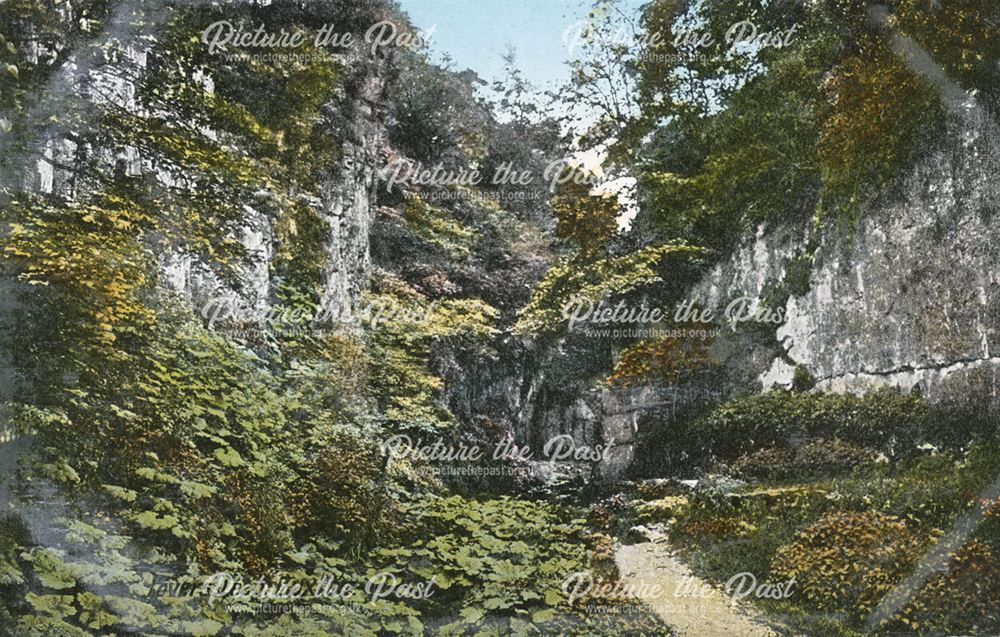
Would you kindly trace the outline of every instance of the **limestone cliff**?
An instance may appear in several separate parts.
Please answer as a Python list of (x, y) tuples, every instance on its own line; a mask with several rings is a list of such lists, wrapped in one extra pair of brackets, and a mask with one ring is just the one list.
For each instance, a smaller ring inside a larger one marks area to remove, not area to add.
[[(347, 69), (337, 96), (323, 107), (324, 123), (341, 141), (336, 164), (322, 168), (324, 176), (318, 197), (306, 197), (303, 202), (314, 209), (330, 229), (323, 245), (327, 258), (322, 271), (320, 286), (322, 291), (320, 314), (331, 316), (351, 316), (361, 291), (366, 287), (371, 269), (369, 235), (377, 170), (381, 164), (379, 150), (384, 141), (384, 108), (382, 101), (387, 63), (385, 55), (374, 56), (365, 47), (356, 46), (342, 56), (343, 68)], [(248, 308), (261, 311), (272, 301), (272, 262), (277, 249), (273, 218), (265, 201), (259, 207), (246, 207), (244, 221), (237, 236), (249, 258), (242, 270), (242, 282), (234, 288), (219, 280), (207, 265), (188, 254), (165, 253), (160, 256), (160, 277), (164, 285), (180, 293), (198, 308), (203, 308), (213, 296), (237, 294)]]
[[(998, 408), (1000, 316), (1000, 227), (997, 216), (1000, 205), (1000, 129), (985, 113), (971, 108), (954, 125), (948, 146), (923, 159), (889, 192), (884, 193), (860, 211), (856, 227), (845, 230), (830, 222), (821, 227), (811, 262), (808, 257), (809, 223), (763, 231), (708, 273), (692, 293), (716, 308), (739, 296), (761, 296), (767, 285), (806, 286), (802, 294), (791, 293), (784, 307), (786, 320), (773, 332), (778, 346), (772, 353), (760, 347), (736, 348), (728, 367), (741, 372), (729, 378), (752, 389), (790, 385), (795, 365), (801, 365), (816, 381), (816, 389), (857, 392), (884, 385), (920, 391), (931, 400), (975, 400), (991, 411)], [(807, 281), (789, 282), (789, 262), (798, 257), (807, 263)]]

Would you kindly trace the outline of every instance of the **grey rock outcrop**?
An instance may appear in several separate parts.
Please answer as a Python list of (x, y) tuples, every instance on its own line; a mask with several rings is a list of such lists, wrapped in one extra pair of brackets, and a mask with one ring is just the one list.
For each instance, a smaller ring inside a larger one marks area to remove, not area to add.
[[(793, 368), (799, 364), (815, 378), (817, 390), (858, 392), (889, 385), (908, 392), (916, 387), (932, 401), (973, 400), (994, 413), (1000, 405), (1000, 176), (1000, 129), (984, 112), (972, 108), (960, 118), (949, 146), (926, 157), (892, 190), (862, 209), (853, 232), (841, 232), (831, 223), (821, 229), (804, 294), (790, 296), (784, 308), (785, 320), (774, 332), (779, 351), (763, 357), (760, 351), (739, 352), (730, 363), (730, 369), (746, 369), (756, 374), (754, 389), (790, 385)], [(808, 227), (786, 228), (760, 234), (707, 274), (694, 293), (704, 297), (708, 306), (723, 307), (728, 299), (743, 296), (759, 297), (770, 282), (783, 283), (787, 261), (806, 250)]]
[[(347, 70), (339, 93), (323, 108), (324, 122), (341, 142), (337, 163), (325, 169), (318, 197), (300, 197), (305, 204), (313, 207), (330, 228), (324, 246), (327, 257), (322, 270), (320, 284), (323, 291), (318, 316), (352, 317), (361, 293), (367, 286), (371, 270), (369, 235), (377, 173), (380, 163), (379, 151), (384, 143), (384, 109), (382, 105), (387, 59), (374, 55), (359, 45), (344, 55), (343, 66)], [(236, 237), (247, 251), (248, 259), (242, 270), (238, 290), (219, 280), (204, 263), (191, 256), (168, 253), (160, 257), (160, 277), (165, 286), (179, 292), (197, 308), (203, 308), (215, 297), (235, 297), (244, 311), (263, 312), (272, 300), (271, 264), (277, 249), (273, 218), (268, 212), (267, 201), (258, 206), (246, 206), (246, 215)]]
[(331, 316), (353, 316), (359, 294), (366, 288), (371, 271), (369, 236), (377, 177), (380, 161), (379, 151), (384, 143), (384, 110), (381, 97), (385, 87), (385, 59), (362, 56), (355, 54), (346, 66), (354, 69), (353, 75), (345, 80), (345, 91), (343, 97), (327, 108), (330, 125), (335, 127), (343, 138), (339, 163), (333, 167), (322, 189), (321, 215), (331, 228), (326, 247), (327, 261), (323, 269), (321, 312)]

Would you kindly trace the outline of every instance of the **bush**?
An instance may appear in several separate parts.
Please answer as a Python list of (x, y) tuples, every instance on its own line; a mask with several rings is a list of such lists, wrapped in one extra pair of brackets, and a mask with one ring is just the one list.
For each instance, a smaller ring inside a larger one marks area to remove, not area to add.
[(994, 551), (1000, 551), (1000, 497), (996, 497), (991, 499), (983, 499), (980, 501), (985, 515), (976, 530), (976, 536), (991, 545)]
[(1000, 599), (1000, 565), (994, 553), (988, 546), (972, 540), (950, 555), (948, 568), (946, 572), (933, 575), (926, 581), (912, 601), (889, 622), (889, 626), (922, 634), (960, 631), (964, 633), (983, 634), (977, 631), (983, 627), (993, 635), (1000, 626), (1000, 617), (997, 613), (996, 600)]
[(635, 599), (600, 600), (623, 608), (609, 617), (590, 615), (576, 605), (588, 600), (578, 600), (571, 606), (560, 586), (570, 574), (586, 571), (598, 582), (614, 582), (613, 542), (607, 535), (590, 533), (580, 518), (572, 517), (578, 510), (540, 501), (519, 500), (507, 497), (485, 500), (472, 500), (454, 496), (419, 499), (412, 508), (416, 517), (399, 546), (376, 549), (369, 567), (375, 570), (389, 570), (423, 580), (435, 577), (437, 591), (433, 597), (411, 606), (421, 611), (421, 619), (436, 627), (436, 634), (611, 634), (668, 634), (670, 630), (649, 612), (626, 612), (637, 605)]
[(301, 520), (309, 534), (324, 534), (362, 546), (373, 546), (379, 532), (387, 527), (386, 522), (395, 504), (390, 495), (384, 479), (383, 463), (377, 444), (360, 438), (359, 434), (345, 430), (334, 439), (329, 447), (323, 450), (315, 460), (304, 498)]
[(712, 518), (696, 519), (686, 522), (680, 529), (680, 534), (701, 539), (705, 536), (711, 536), (717, 538), (740, 538), (752, 536), (757, 533), (759, 529), (744, 520), (734, 517), (714, 517)]
[(826, 440), (818, 437), (795, 449), (779, 447), (768, 447), (743, 455), (733, 464), (733, 468), (739, 473), (747, 476), (781, 478), (797, 477), (801, 478), (834, 475), (848, 471), (854, 467), (874, 462), (878, 456), (871, 451), (838, 439)]
[(784, 447), (796, 439), (819, 437), (830, 439), (836, 438), (854, 445), (878, 449), (893, 454), (927, 439), (938, 415), (921, 397), (904, 395), (892, 390), (880, 390), (863, 396), (829, 393), (800, 393), (783, 390), (776, 390), (721, 405), (694, 423), (694, 430), (701, 433), (705, 451), (722, 459), (734, 459), (743, 454), (768, 447)]
[(811, 373), (802, 365), (796, 365), (794, 369), (792, 384), (792, 390), (802, 392), (811, 390), (815, 385), (815, 380)]
[(641, 524), (646, 524), (667, 523), (674, 519), (685, 510), (688, 504), (688, 499), (684, 496), (667, 496), (653, 501), (642, 503), (636, 508), (635, 517), (636, 521)]
[(686, 492), (686, 488), (675, 480), (669, 479), (648, 479), (635, 484), (634, 490), (637, 497), (646, 500), (652, 500), (675, 495), (681, 495)]
[(769, 476), (774, 477), (783, 477), (791, 472), (791, 468), (795, 466), (796, 454), (795, 450), (785, 447), (777, 447), (769, 446), (741, 455), (732, 465), (732, 469), (738, 474), (753, 477)]
[(872, 611), (886, 593), (902, 580), (921, 556), (926, 543), (899, 518), (873, 511), (859, 513), (849, 512), (831, 513), (800, 531), (793, 542), (777, 550), (772, 563), (771, 576), (781, 579), (795, 578), (796, 599), (821, 611), (847, 611), (859, 620)]
[(630, 526), (632, 521), (631, 511), (623, 494), (617, 493), (591, 505), (588, 511), (588, 522), (598, 530), (608, 532), (619, 535)]
[[(879, 465), (837, 481), (835, 490), (839, 495), (841, 508), (859, 510), (874, 508), (896, 516), (925, 529), (947, 528), (959, 514), (971, 508), (1000, 472), (1000, 446), (996, 443), (981, 443), (972, 447), (963, 455), (950, 451), (935, 451), (905, 460), (894, 466)], [(984, 522), (978, 532), (981, 536), (990, 526)]]
[(22, 519), (17, 514), (7, 513), (0, 516), (0, 636), (13, 635), (13, 625), (17, 611), (24, 605), (23, 599), (30, 576), (19, 557), (20, 551), (31, 543), (30, 532)]

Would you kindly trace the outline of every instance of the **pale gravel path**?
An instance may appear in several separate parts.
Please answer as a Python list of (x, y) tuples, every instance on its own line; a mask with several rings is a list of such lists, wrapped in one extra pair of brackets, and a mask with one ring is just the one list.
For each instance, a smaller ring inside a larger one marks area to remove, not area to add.
[[(662, 536), (654, 536), (653, 541), (617, 548), (615, 559), (621, 576), (626, 585), (635, 587), (636, 595), (644, 602), (681, 637), (777, 637), (777, 633), (767, 627), (751, 609), (743, 605), (735, 607), (721, 591), (715, 588), (705, 597), (674, 595), (682, 581), (693, 582), (693, 588), (700, 590), (707, 582), (692, 575), (689, 569), (672, 554), (666, 541)], [(659, 585), (660, 595), (653, 595), (654, 585)]]

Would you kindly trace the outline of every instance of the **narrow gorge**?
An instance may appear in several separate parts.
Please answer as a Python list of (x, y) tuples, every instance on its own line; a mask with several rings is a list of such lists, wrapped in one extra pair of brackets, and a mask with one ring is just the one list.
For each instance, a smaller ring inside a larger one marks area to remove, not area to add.
[(512, 3), (509, 9), (474, 0), (270, 0), (7, 0), (0, 10), (0, 636), (599, 635), (859, 637), (997, 633), (1000, 559), (1000, 51), (999, 8), (979, 0), (675, 0)]

